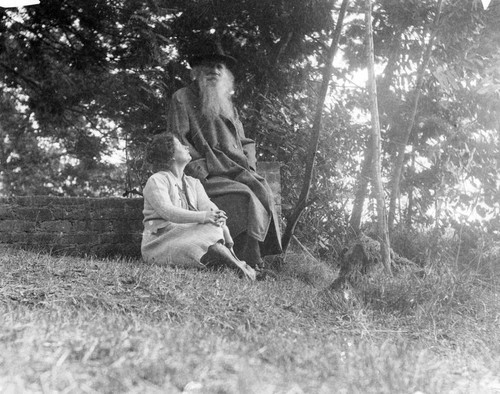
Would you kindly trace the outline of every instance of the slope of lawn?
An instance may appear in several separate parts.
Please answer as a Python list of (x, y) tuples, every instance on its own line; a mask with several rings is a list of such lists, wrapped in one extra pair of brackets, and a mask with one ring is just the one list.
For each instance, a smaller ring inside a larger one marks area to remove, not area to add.
[(0, 393), (126, 393), (410, 393), (500, 393), (500, 305), (498, 281), (472, 272), (461, 272), (443, 264), (439, 267), (427, 267), (425, 277), (405, 275), (390, 279), (381, 277), (363, 290), (346, 295), (328, 292), (327, 287), (335, 277), (334, 270), (303, 255), (291, 255), (277, 280), (252, 283), (239, 279), (232, 271), (206, 272), (145, 265), (139, 261), (49, 256), (34, 252), (0, 249)]

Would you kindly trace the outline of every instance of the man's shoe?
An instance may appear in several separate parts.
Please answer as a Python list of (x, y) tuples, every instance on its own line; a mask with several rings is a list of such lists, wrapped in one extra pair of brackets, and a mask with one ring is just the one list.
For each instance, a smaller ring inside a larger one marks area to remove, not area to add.
[(258, 267), (255, 269), (256, 275), (256, 280), (259, 281), (265, 281), (263, 280), (273, 281), (277, 280), (277, 274), (271, 270), (263, 268)]

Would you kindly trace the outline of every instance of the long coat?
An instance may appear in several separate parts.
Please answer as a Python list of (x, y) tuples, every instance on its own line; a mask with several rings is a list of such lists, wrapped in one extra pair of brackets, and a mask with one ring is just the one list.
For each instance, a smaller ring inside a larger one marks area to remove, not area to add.
[(193, 159), (186, 168), (186, 173), (201, 180), (208, 194), (220, 208), (226, 211), (228, 215), (227, 223), (232, 235), (236, 236), (244, 232), (261, 242), (261, 251), (263, 255), (281, 253), (279, 223), (271, 190), (265, 179), (256, 172), (255, 144), (253, 140), (246, 138), (242, 124), (237, 115), (232, 119), (221, 116), (210, 119), (202, 114), (198, 88), (195, 83), (174, 93), (169, 108), (168, 125), (169, 131), (176, 133), (190, 148), (190, 152)]

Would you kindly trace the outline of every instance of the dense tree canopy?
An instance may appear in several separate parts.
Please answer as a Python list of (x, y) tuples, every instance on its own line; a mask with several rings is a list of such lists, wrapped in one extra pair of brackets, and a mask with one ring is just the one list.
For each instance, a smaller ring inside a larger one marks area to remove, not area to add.
[[(39, 5), (16, 9), (0, 9), (0, 194), (120, 195), (127, 189), (140, 189), (145, 176), (141, 158), (145, 142), (154, 134), (163, 131), (169, 95), (190, 81), (186, 60), (202, 37), (218, 37), (226, 50), (238, 59), (236, 99), (247, 133), (257, 141), (261, 160), (276, 160), (282, 163), (284, 211), (296, 203), (301, 182), (322, 70), (339, 11), (340, 1), (320, 0), (189, 0), (41, 0)], [(383, 144), (383, 172), (388, 200), (397, 152), (403, 152), (403, 166), (395, 212), (395, 225), (442, 228), (472, 217), (483, 216), (488, 230), (499, 232), (500, 168), (500, 2), (493, 0), (486, 11), (478, 0), (443, 1), (439, 21), (435, 23), (438, 2), (434, 0), (374, 0), (373, 19), (375, 59), (379, 73), (377, 84)], [(369, 143), (368, 94), (357, 76), (366, 69), (364, 30), (364, 0), (349, 2), (330, 88), (330, 98), (325, 107), (309, 203), (297, 231), (321, 251), (329, 251), (333, 236), (344, 232)], [(408, 125), (416, 89), (420, 92), (415, 121), (406, 144), (400, 138)], [(360, 217), (369, 222), (376, 212), (366, 187)], [(126, 160), (118, 164), (108, 159), (117, 150), (126, 153)], [(428, 64), (421, 68), (421, 85), (416, 81), (427, 47), (430, 55)]]

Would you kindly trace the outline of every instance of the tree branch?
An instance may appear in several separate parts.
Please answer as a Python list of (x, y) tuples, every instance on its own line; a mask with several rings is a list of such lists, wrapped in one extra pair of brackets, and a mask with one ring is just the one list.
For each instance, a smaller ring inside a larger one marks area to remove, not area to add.
[(284, 252), (288, 248), (291, 238), (295, 230), (296, 225), (306, 206), (312, 181), (314, 166), (321, 130), (321, 125), (323, 109), (330, 81), (333, 68), (333, 60), (336, 53), (346, 11), (348, 0), (343, 0), (337, 23), (334, 32), (323, 72), (323, 77), (319, 95), (317, 109), (312, 128), (312, 134), (308, 151), (303, 186), (297, 204), (288, 221), (282, 239), (282, 244)]
[(395, 219), (396, 204), (399, 194), (399, 188), (401, 180), (404, 163), (405, 150), (409, 140), (410, 135), (414, 126), (423, 82), (424, 74), (427, 68), (432, 52), (434, 42), (439, 24), (442, 8), (442, 4), (443, 0), (439, 0), (436, 14), (434, 20), (430, 38), (417, 72), (417, 79), (414, 93), (411, 113), (407, 125), (406, 129), (398, 146), (398, 152), (393, 170), (391, 196), (390, 194), (389, 213), (388, 222), (389, 228), (393, 228)]

